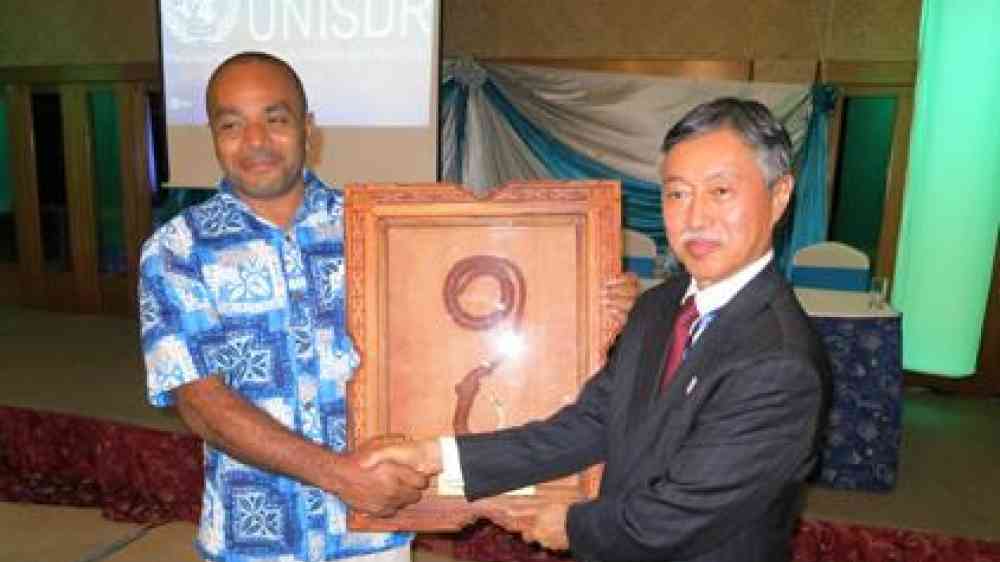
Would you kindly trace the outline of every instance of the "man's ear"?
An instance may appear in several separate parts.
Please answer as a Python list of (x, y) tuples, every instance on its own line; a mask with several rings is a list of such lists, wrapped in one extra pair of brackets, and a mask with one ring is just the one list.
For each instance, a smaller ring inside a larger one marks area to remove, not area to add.
[(794, 177), (790, 174), (786, 174), (774, 182), (771, 188), (772, 227), (780, 221), (786, 211), (792, 196), (794, 189), (795, 182)]
[(314, 120), (314, 115), (311, 111), (306, 113), (304, 121), (305, 141), (305, 147), (307, 152), (311, 150), (312, 146), (312, 140), (315, 118)]

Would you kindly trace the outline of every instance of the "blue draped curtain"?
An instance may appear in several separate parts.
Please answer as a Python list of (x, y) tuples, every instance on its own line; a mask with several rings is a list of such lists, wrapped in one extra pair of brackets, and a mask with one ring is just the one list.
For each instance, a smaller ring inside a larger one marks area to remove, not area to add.
[(794, 199), (788, 219), (788, 224), (776, 242), (776, 253), (779, 263), (787, 278), (790, 274), (792, 257), (798, 249), (826, 240), (828, 231), (827, 184), (829, 116), (836, 103), (838, 92), (835, 86), (827, 84), (817, 84), (811, 90), (813, 109), (809, 122), (805, 141), (795, 160), (796, 183)]
[[(477, 95), (489, 105), (493, 115), (501, 116), (503, 123), (490, 123), (486, 130), (510, 132), (526, 153), (522, 160), (542, 166), (541, 175), (555, 179), (616, 179), (622, 184), (624, 226), (650, 236), (667, 259), (667, 268), (673, 266), (667, 249), (660, 208), (659, 183), (624, 172), (574, 148), (538, 123), (526, 116), (507, 94), (512, 88), (502, 88), (484, 67), (464, 62), (458, 70), (442, 73), (441, 96), (442, 179), (467, 185), (470, 161), (473, 157), (497, 166), (503, 155), (475, 153), (470, 157), (470, 119), (497, 119), (491, 116), (470, 115), (470, 100)], [(776, 241), (779, 264), (783, 265), (798, 248), (826, 238), (826, 196), (827, 136), (829, 113), (835, 100), (835, 89), (825, 84), (812, 87), (811, 98), (814, 109), (809, 115), (806, 137), (796, 157), (798, 179), (794, 206), (789, 215), (789, 228)], [(732, 95), (729, 91), (713, 93), (699, 83), (703, 102), (721, 95)], [(799, 112), (786, 108), (785, 120), (792, 120)], [(661, 136), (672, 123), (663, 123)], [(809, 102), (808, 96), (804, 96), (801, 105)], [(512, 150), (508, 141), (502, 149)], [(482, 151), (482, 144), (473, 148)], [(551, 72), (574, 72), (561, 70)]]
[(508, 118), (512, 127), (525, 142), (537, 159), (543, 163), (554, 178), (571, 180), (576, 179), (611, 179), (620, 180), (622, 187), (623, 207), (622, 212), (625, 226), (641, 232), (649, 236), (662, 248), (666, 243), (660, 208), (660, 188), (658, 184), (644, 181), (613, 169), (593, 159), (574, 151), (523, 117), (496, 86), (488, 82), (482, 87), (486, 98)]

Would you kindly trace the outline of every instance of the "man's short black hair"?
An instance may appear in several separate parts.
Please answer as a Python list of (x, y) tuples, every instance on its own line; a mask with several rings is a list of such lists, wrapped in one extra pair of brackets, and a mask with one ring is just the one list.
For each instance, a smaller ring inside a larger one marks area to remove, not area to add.
[(222, 62), (212, 73), (208, 81), (206, 89), (206, 113), (211, 119), (211, 97), (214, 86), (219, 76), (228, 67), (240, 64), (251, 63), (262, 63), (274, 65), (284, 72), (292, 81), (296, 89), (304, 116), (308, 111), (308, 105), (303, 84), (294, 69), (284, 60), (274, 55), (258, 51), (245, 51), (233, 55)]

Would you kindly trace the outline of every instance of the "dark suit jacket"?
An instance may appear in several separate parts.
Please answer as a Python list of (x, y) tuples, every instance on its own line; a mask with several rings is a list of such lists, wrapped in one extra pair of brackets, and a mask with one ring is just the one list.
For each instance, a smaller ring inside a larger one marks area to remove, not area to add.
[(784, 279), (769, 265), (724, 306), (693, 346), (663, 396), (657, 390), (672, 322), (689, 280), (687, 275), (645, 292), (637, 302), (607, 364), (585, 385), (576, 403), (562, 409), (547, 420), (491, 434), (469, 435), (457, 438), (467, 495), (471, 500), (570, 474), (602, 461), (606, 464), (598, 498), (571, 506), (566, 522), (570, 546), (578, 560), (610, 562), (668, 561), (777, 562), (790, 559), (790, 537), (801, 509), (803, 482), (816, 463), (818, 433), (828, 393), (829, 368), (823, 346)]

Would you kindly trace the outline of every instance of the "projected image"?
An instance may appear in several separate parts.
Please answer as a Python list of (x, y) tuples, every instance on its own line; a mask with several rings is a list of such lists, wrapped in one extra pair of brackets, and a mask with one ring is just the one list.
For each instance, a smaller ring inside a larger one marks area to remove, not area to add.
[(426, 127), (431, 123), (432, 73), (434, 62), (435, 0), (160, 0), (164, 89), (168, 125), (205, 125), (204, 90), (211, 71), (227, 56), (243, 50), (267, 51), (289, 61), (301, 75), (317, 125), (335, 127)]

